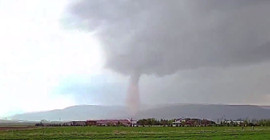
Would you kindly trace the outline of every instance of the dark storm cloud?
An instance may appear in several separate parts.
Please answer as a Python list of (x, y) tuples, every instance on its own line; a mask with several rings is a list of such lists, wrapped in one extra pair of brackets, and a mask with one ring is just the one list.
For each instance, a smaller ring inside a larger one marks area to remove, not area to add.
[(270, 18), (267, 17), (270, 13), (270, 0), (109, 0), (81, 0), (75, 4), (70, 8), (70, 12), (73, 19), (71, 24), (84, 30), (95, 33), (99, 38), (107, 59), (107, 67), (122, 74), (133, 75), (137, 73), (142, 76), (140, 84), (142, 94), (141, 98), (143, 103), (166, 103), (170, 102), (209, 103), (264, 104), (268, 104), (270, 99), (268, 82), (269, 84), (270, 36)]
[(268, 18), (270, 11), (270, 1), (264, 0), (202, 0), (136, 0), (116, 0), (112, 1), (104, 0), (85, 0), (77, 3), (71, 8), (71, 12), (76, 19), (73, 23), (82, 25), (83, 28), (89, 31), (96, 31), (103, 45), (107, 60), (107, 66), (112, 69), (125, 74), (130, 74), (136, 72), (147, 74), (154, 74), (163, 75), (175, 73), (176, 71), (188, 69), (194, 69), (202, 67), (213, 67), (240, 65), (245, 65), (270, 60), (270, 18)]
[(162, 77), (150, 76), (142, 76), (140, 86), (142, 94), (141, 95), (142, 102), (147, 103), (158, 104), (165, 103), (214, 103), (221, 104), (219, 103), (228, 104), (261, 104), (269, 105), (270, 97), (270, 87), (268, 86), (270, 81), (270, 62), (265, 62), (267, 63), (262, 63), (248, 66), (244, 65), (240, 67), (229, 67), (225, 68), (215, 67), (202, 68), (190, 70), (185, 70), (171, 75), (167, 75)]

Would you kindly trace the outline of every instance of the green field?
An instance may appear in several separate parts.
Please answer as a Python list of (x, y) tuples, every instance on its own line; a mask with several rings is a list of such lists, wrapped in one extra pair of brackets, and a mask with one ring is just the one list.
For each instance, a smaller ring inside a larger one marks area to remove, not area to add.
[(198, 140), (196, 139), (209, 140), (209, 139), (226, 140), (238, 139), (245, 140), (270, 140), (270, 127), (256, 127), (253, 131), (251, 127), (245, 127), (243, 131), (241, 127), (132, 127), (71, 127), (41, 127), (37, 128), (33, 128), (20, 130), (0, 130), (0, 139), (64, 139), (62, 140), (70, 139), (112, 139), (116, 140), (121, 139), (126, 139), (149, 140), (155, 139), (162, 140), (173, 139), (177, 140), (182, 139), (191, 139)]

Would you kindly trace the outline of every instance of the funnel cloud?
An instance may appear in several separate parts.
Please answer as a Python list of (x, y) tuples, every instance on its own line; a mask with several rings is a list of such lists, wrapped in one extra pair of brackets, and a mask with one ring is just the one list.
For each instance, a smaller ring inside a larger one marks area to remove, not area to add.
[(130, 81), (128, 82), (130, 82), (127, 93), (128, 92), (127, 98), (126, 102), (127, 100), (128, 109), (130, 114), (134, 115), (138, 112), (139, 108), (140, 101), (139, 88), (139, 82), (140, 74), (138, 73), (132, 73), (130, 77)]

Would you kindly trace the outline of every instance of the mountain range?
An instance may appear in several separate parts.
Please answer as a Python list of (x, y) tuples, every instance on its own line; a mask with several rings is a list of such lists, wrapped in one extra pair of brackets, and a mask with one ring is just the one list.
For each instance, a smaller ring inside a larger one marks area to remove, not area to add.
[(90, 105), (83, 105), (73, 106), (62, 109), (53, 110), (47, 111), (26, 113), (22, 114), (18, 114), (10, 117), (12, 120), (18, 120), (37, 121), (41, 120), (60, 121), (79, 120), (102, 119), (121, 119), (132, 118), (136, 119), (149, 118), (163, 119), (186, 118), (201, 118), (213, 120), (215, 121), (223, 119), (230, 119), (234, 120), (239, 119), (270, 119), (270, 106), (242, 105), (230, 105), (208, 104), (169, 104), (167, 105), (146, 106), (134, 116), (130, 116), (127, 110), (124, 106), (112, 106)]

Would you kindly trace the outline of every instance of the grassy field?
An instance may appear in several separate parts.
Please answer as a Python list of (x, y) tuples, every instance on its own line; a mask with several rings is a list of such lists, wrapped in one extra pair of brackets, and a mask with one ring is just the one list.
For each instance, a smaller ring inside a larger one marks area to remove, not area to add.
[(114, 139), (114, 140), (123, 139), (150, 140), (155, 139), (162, 140), (173, 139), (177, 140), (182, 139), (187, 139), (198, 140), (196, 139), (209, 140), (213, 139), (222, 140), (230, 140), (234, 139), (249, 140), (270, 140), (270, 127), (256, 127), (253, 131), (251, 127), (245, 127), (243, 131), (241, 127), (133, 127), (135, 128), (127, 127), (44, 127), (35, 128), (16, 129), (4, 129), (0, 130), (0, 139), (56, 139), (60, 139), (64, 140), (69, 139)]

